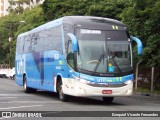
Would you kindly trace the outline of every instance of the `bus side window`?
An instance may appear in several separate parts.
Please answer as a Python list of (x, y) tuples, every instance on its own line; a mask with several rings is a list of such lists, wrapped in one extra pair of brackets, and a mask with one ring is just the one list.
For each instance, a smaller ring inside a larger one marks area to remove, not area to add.
[(22, 53), (24, 52), (24, 37), (22, 37), (20, 41), (20, 45), (19, 43), (20, 47), (19, 52)]
[(31, 50), (30, 45), (30, 39), (27, 35), (27, 37), (25, 37), (24, 46), (24, 52), (26, 53), (30, 52), (30, 48)]
[(68, 44), (67, 57), (67, 61), (69, 65), (73, 68), (74, 68), (74, 53), (72, 49), (72, 41), (70, 40), (69, 39)]
[(32, 38), (32, 51), (35, 52), (37, 45), (37, 38), (35, 37), (36, 38)]
[(16, 48), (16, 52), (19, 53), (20, 53), (20, 43), (21, 37), (19, 37), (18, 39), (17, 37)]

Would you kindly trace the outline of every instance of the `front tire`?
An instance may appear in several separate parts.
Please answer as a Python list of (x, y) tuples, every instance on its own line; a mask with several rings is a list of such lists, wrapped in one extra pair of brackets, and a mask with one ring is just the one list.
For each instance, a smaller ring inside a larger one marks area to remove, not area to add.
[(104, 103), (109, 104), (111, 104), (113, 102), (114, 98), (115, 97), (103, 97), (103, 99)]
[(58, 83), (58, 91), (59, 99), (63, 102), (69, 101), (68, 100), (68, 95), (64, 94), (62, 86), (64, 85), (62, 85), (62, 81), (61, 79)]

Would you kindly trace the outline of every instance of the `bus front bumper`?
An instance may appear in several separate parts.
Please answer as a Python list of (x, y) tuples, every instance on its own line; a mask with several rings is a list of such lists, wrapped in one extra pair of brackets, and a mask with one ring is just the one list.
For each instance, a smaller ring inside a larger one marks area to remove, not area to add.
[(79, 83), (75, 83), (75, 96), (114, 96), (112, 97), (117, 96), (128, 96), (132, 95), (133, 89), (133, 82), (131, 82), (131, 83), (121, 87), (95, 87), (85, 84), (78, 82)]

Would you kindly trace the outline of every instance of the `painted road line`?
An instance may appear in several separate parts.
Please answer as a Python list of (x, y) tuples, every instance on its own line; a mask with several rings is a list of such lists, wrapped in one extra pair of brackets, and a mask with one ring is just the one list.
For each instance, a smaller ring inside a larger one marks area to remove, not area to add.
[(1, 103), (62, 103), (59, 101), (12, 101), (10, 102), (0, 102)]
[(16, 97), (4, 97), (0, 98), (1, 99), (7, 99), (10, 98), (8, 99), (18, 98)]
[(0, 108), (0, 110), (6, 110), (11, 109), (22, 108), (35, 107), (40, 107), (45, 105), (33, 105), (31, 106), (24, 106), (12, 107), (4, 108)]
[(32, 95), (30, 94), (31, 95), (24, 94), (0, 94), (0, 98), (2, 96), (34, 96), (36, 95)]

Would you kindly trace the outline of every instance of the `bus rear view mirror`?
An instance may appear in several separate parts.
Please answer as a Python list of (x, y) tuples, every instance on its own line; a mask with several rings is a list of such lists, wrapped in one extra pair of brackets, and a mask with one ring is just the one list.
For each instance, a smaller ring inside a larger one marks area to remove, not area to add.
[(77, 52), (78, 50), (78, 43), (77, 39), (75, 35), (71, 33), (66, 34), (71, 38), (72, 44), (72, 46), (73, 52)]
[(141, 41), (141, 40), (136, 37), (131, 36), (131, 39), (135, 41), (137, 44), (137, 50), (139, 55), (141, 55), (143, 51), (143, 45)]

